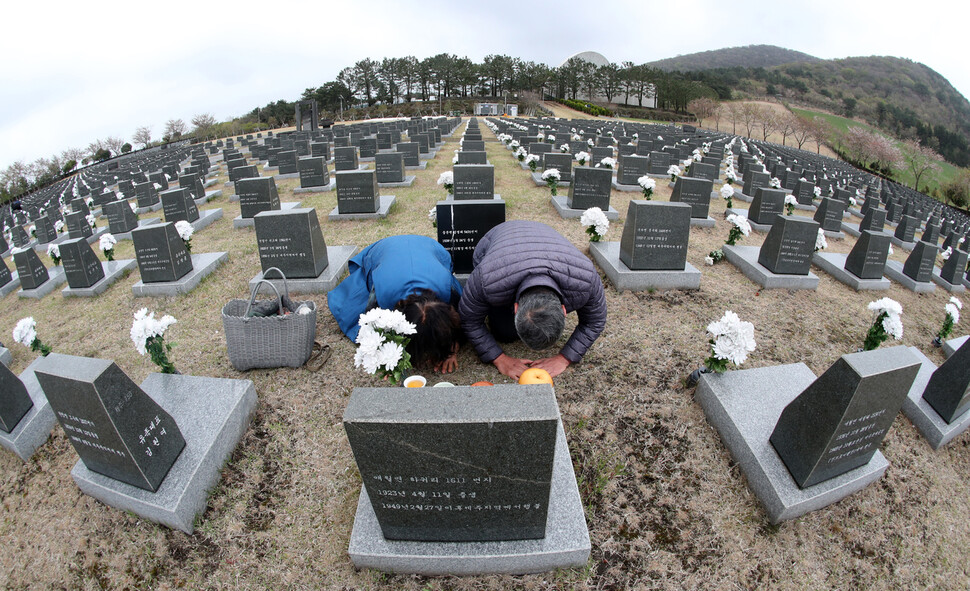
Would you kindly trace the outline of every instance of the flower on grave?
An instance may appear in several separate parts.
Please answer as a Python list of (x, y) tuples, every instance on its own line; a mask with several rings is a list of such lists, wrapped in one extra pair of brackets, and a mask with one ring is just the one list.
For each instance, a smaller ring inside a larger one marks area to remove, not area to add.
[(437, 229), (437, 210), (436, 206), (429, 209), (428, 218), (431, 222), (433, 227)]
[(134, 319), (130, 331), (130, 337), (139, 353), (143, 356), (148, 353), (152, 361), (160, 368), (162, 373), (169, 374), (178, 373), (174, 366), (168, 358), (168, 353), (173, 349), (173, 344), (164, 342), (164, 334), (168, 327), (176, 323), (176, 319), (169, 315), (165, 315), (160, 319), (155, 319), (154, 312), (149, 313), (147, 308), (143, 308), (134, 313)]
[(528, 153), (523, 147), (518, 147), (514, 153), (514, 155), (520, 162), (524, 161)]
[(559, 146), (559, 149), (561, 153), (568, 153), (569, 151), (569, 145), (564, 143)]
[(780, 189), (781, 187), (781, 181), (776, 177), (772, 177), (769, 181), (769, 185), (773, 188)]
[(693, 155), (693, 160), (696, 162), (701, 162), (703, 158), (703, 156), (701, 152), (697, 150), (696, 149)]
[(750, 322), (742, 321), (734, 311), (727, 310), (718, 321), (710, 323), (707, 327), (707, 331), (710, 335), (709, 343), (711, 347), (710, 356), (704, 361), (707, 372), (722, 373), (726, 371), (729, 362), (739, 367), (746, 361), (748, 354), (754, 351), (756, 347), (756, 342), (754, 338), (754, 325)]
[(90, 227), (93, 229), (97, 228), (96, 227), (96, 220), (92, 213), (85, 216), (85, 219)]
[(681, 168), (675, 164), (669, 166), (667, 173), (671, 178), (671, 182), (675, 182), (678, 177), (682, 174)]
[(443, 185), (446, 190), (447, 190), (448, 194), (453, 194), (454, 180), (452, 171), (444, 171), (439, 177), (436, 184)]
[(374, 374), (380, 373), (382, 377), (388, 379), (393, 385), (404, 379), (404, 372), (411, 367), (410, 356), (406, 349), (410, 340), (409, 336), (416, 333), (416, 326), (408, 321), (401, 311), (375, 308), (359, 316), (359, 331), (355, 342), (359, 345), (354, 357), (354, 368), (362, 367), (367, 373)]
[(542, 174), (541, 177), (547, 184), (551, 190), (551, 195), (556, 196), (558, 183), (561, 177), (560, 171), (555, 168), (545, 170)]
[(723, 250), (719, 248), (710, 252), (705, 258), (705, 263), (711, 266), (722, 260), (725, 256)]
[(849, 202), (850, 206), (855, 207), (857, 204), (857, 199), (853, 197), (849, 197)]
[(614, 169), (617, 165), (617, 160), (611, 157), (606, 157), (602, 159), (597, 167), (601, 167), (609, 169)]
[(107, 261), (113, 261), (113, 249), (117, 242), (114, 236), (110, 232), (102, 235), (99, 240), (99, 246), (105, 256)]
[(585, 151), (580, 151), (575, 155), (575, 159), (579, 164), (581, 166), (585, 166), (587, 162), (592, 158), (589, 153)]
[(724, 184), (720, 190), (721, 197), (727, 201), (726, 208), (732, 208), (733, 206), (732, 200), (735, 192), (733, 187), (729, 184)]
[(784, 198), (784, 206), (786, 211), (786, 215), (789, 216), (793, 215), (797, 202), (796, 198), (792, 195), (786, 195)]
[(890, 255), (894, 254), (894, 251), (891, 244), (888, 247), (888, 251), (887, 256), (892, 256)]
[(128, 202), (130, 209), (131, 207), (132, 212), (137, 213), (137, 208), (138, 210), (137, 204), (134, 202)]
[(687, 158), (681, 163), (681, 167), (682, 167), (684, 171), (688, 171), (693, 162), (692, 158)]
[(659, 135), (655, 138), (658, 140), (663, 141), (664, 138), (661, 136)]
[(876, 313), (876, 317), (865, 338), (863, 349), (867, 351), (874, 350), (890, 336), (899, 341), (903, 335), (903, 327), (900, 317), (902, 313), (901, 304), (887, 297), (868, 303), (868, 309)]
[(516, 140), (512, 140), (508, 145), (512, 150), (516, 150), (521, 146), (520, 142)]
[(571, 141), (575, 141), (577, 142), (582, 141), (582, 136), (576, 133), (573, 133), (571, 137)]
[(554, 144), (555, 142), (555, 135), (554, 135), (551, 134), (546, 136), (546, 141), (551, 144)]
[(819, 228), (817, 234), (814, 250), (816, 252), (823, 249), (827, 248), (827, 242), (824, 231), (823, 229)]
[(542, 143), (544, 141), (545, 137), (545, 135), (541, 132), (540, 131), (537, 135), (537, 138), (538, 142)]
[(458, 164), (459, 161), (458, 150), (455, 150), (455, 155), (453, 156), (452, 163), (454, 164)]
[(587, 144), (588, 146), (593, 147), (595, 143), (593, 139), (591, 138), (587, 140)]
[(822, 191), (821, 187), (817, 186), (813, 187), (813, 192), (815, 196), (815, 198), (820, 198), (822, 193)]
[(86, 201), (86, 204), (89, 208), (94, 206), (94, 201), (92, 197), (88, 197)]
[(47, 356), (53, 349), (41, 342), (37, 336), (36, 329), (36, 323), (33, 317), (26, 317), (19, 320), (13, 331), (13, 335), (14, 341), (26, 347), (35, 352), (40, 352), (42, 356)]
[(54, 224), (54, 228), (56, 233), (60, 233), (64, 230), (65, 226), (64, 222), (60, 220), (56, 220)]
[(942, 343), (952, 332), (954, 326), (959, 323), (960, 313), (962, 309), (962, 302), (958, 299), (954, 297), (950, 297), (949, 301), (945, 306), (945, 317), (941, 328), (936, 335), (938, 340), (934, 343)]
[(584, 211), (580, 219), (580, 223), (586, 228), (586, 233), (590, 235), (590, 242), (599, 242), (605, 235), (609, 228), (610, 222), (600, 207), (593, 207)]
[(191, 239), (194, 232), (194, 227), (188, 222), (184, 220), (176, 221), (174, 226), (185, 245), (187, 252), (191, 253)]
[(56, 244), (49, 244), (47, 249), (47, 253), (49, 257), (50, 257), (55, 267), (56, 266), (60, 265), (61, 258), (60, 257), (59, 246)]
[(725, 172), (725, 184), (730, 185), (737, 181), (737, 176), (734, 168), (729, 165)]
[(650, 200), (653, 194), (656, 184), (655, 180), (647, 175), (643, 175), (636, 180), (643, 191), (643, 194), (646, 200)]
[(540, 160), (539, 156), (535, 154), (531, 154), (526, 157), (525, 162), (532, 172), (535, 172)]
[(36, 238), (36, 226), (32, 224), (28, 227), (28, 233), (34, 238)]
[(726, 244), (729, 245), (735, 245), (737, 241), (743, 237), (747, 237), (750, 233), (751, 229), (749, 222), (745, 217), (735, 214), (731, 214), (727, 216), (726, 220), (732, 224)]
[(952, 254), (953, 249), (951, 248), (953, 247), (948, 246), (947, 248), (940, 252), (940, 255), (943, 260), (946, 261), (949, 259)]

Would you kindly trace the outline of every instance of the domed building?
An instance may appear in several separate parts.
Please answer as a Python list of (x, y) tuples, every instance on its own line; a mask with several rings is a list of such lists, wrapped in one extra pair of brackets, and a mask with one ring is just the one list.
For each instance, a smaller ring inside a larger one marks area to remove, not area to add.
[[(582, 51), (564, 60), (558, 67), (564, 67), (571, 59), (577, 59), (585, 61), (592, 64), (598, 68), (609, 65), (611, 61), (600, 53), (595, 51)], [(635, 96), (629, 96), (621, 91), (613, 96), (613, 103), (620, 104), (638, 105), (640, 103)], [(651, 89), (647, 95), (643, 97), (643, 107), (652, 108), (656, 108), (656, 89), (651, 85)], [(575, 97), (580, 100), (587, 100), (605, 103), (607, 101), (606, 97), (598, 93), (591, 97), (584, 91), (580, 90)]]

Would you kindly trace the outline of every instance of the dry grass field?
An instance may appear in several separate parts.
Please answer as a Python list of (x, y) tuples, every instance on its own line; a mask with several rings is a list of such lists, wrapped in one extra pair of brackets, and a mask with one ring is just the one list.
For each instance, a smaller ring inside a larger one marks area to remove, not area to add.
[[(706, 325), (729, 309), (755, 324), (757, 347), (746, 368), (803, 362), (819, 375), (841, 355), (858, 349), (872, 318), (865, 305), (886, 294), (903, 304), (904, 345), (917, 347), (939, 364), (944, 356), (929, 344), (942, 320), (946, 292), (916, 295), (894, 284), (888, 294), (857, 293), (820, 271), (818, 291), (762, 291), (727, 262), (705, 267), (704, 256), (725, 241), (729, 229), (721, 199), (711, 203), (716, 228), (691, 230), (688, 261), (703, 271), (700, 291), (624, 293), (607, 284), (609, 323), (584, 360), (557, 378), (555, 387), (592, 539), (592, 553), (586, 568), (535, 575), (425, 578), (355, 570), (346, 554), (361, 482), (340, 419), (353, 387), (378, 384), (376, 379), (352, 367), (354, 345), (342, 336), (327, 309), (325, 293), (311, 296), (319, 308), (318, 339), (332, 346), (333, 356), (317, 374), (302, 368), (235, 372), (228, 361), (219, 310), (229, 299), (247, 297), (247, 282), (259, 269), (254, 232), (231, 227), (239, 207), (225, 194), (204, 208), (223, 207), (224, 218), (193, 237), (193, 252), (228, 251), (229, 260), (190, 294), (174, 298), (134, 299), (135, 271), (96, 299), (64, 299), (57, 292), (38, 302), (7, 296), (0, 307), (0, 335), (14, 353), (12, 369), (20, 373), (35, 355), (9, 338), (15, 323), (25, 315), (36, 318), (40, 338), (57, 352), (112, 359), (138, 383), (154, 370), (148, 358), (139, 356), (128, 336), (133, 312), (143, 307), (178, 318), (165, 337), (177, 344), (171, 356), (181, 373), (253, 380), (260, 400), (252, 424), (225, 467), (192, 536), (108, 507), (82, 494), (68, 475), (77, 457), (59, 426), (28, 463), (0, 452), (0, 587), (11, 589), (707, 589), (967, 589), (970, 584), (970, 435), (965, 434), (940, 451), (932, 451), (905, 416), (898, 416), (881, 449), (892, 466), (881, 480), (835, 505), (773, 527), (683, 380), (707, 355)], [(298, 179), (278, 182), (280, 197), (316, 208), (328, 244), (363, 246), (388, 235), (412, 233), (436, 236), (426, 213), (445, 193), (435, 179), (450, 166), (463, 123), (409, 189), (384, 190), (398, 199), (386, 221), (326, 222), (336, 194), (293, 195)], [(588, 238), (577, 220), (561, 220), (550, 203), (548, 188), (537, 187), (499, 142), (486, 144), (509, 219), (537, 219), (554, 227), (584, 251)], [(450, 382), (509, 381), (465, 348)], [(629, 200), (641, 194), (613, 192), (612, 203), (622, 216), (609, 230), (607, 240), (619, 240)], [(829, 250), (848, 253), (854, 239), (829, 240)], [(131, 241), (116, 247), (116, 258), (133, 258)], [(668, 200), (671, 190), (660, 181), (655, 199)], [(765, 235), (754, 233), (741, 244), (760, 245)], [(511, 354), (528, 355), (521, 344), (511, 346)]]

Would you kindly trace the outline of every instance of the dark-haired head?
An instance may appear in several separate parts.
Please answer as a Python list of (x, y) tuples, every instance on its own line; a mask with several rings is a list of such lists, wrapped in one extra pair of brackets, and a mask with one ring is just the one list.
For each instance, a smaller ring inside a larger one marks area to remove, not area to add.
[(431, 290), (419, 289), (397, 304), (397, 309), (405, 314), (408, 321), (415, 324), (417, 332), (411, 336), (406, 350), (411, 356), (412, 366), (422, 368), (432, 368), (452, 355), (457, 349), (463, 334), (461, 330), (458, 313), (451, 304), (441, 301)]
[(544, 350), (555, 344), (562, 334), (565, 324), (565, 315), (561, 301), (555, 291), (547, 287), (539, 286), (527, 289), (520, 294), (515, 315), (515, 325), (516, 331), (524, 343), (534, 350)]

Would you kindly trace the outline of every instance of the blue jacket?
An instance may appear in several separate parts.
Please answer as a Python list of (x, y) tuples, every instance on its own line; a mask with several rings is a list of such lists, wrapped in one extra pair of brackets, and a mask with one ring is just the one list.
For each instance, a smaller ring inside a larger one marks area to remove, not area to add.
[(448, 302), (452, 301), (452, 290), (460, 296), (462, 288), (454, 276), (451, 255), (436, 241), (426, 236), (402, 235), (385, 238), (366, 247), (349, 261), (349, 276), (328, 293), (328, 305), (342, 332), (351, 340), (355, 340), (359, 330), (359, 316), (367, 311), (372, 291), (379, 307), (393, 310), (397, 303), (421, 288), (433, 291), (441, 301)]
[(462, 327), (469, 341), (474, 347), (481, 361), (490, 363), (504, 351), (484, 325), (490, 308), (511, 308), (525, 289), (538, 286), (549, 287), (558, 294), (568, 313), (577, 311), (578, 324), (560, 352), (570, 362), (577, 364), (605, 327), (607, 315), (606, 297), (599, 273), (588, 258), (569, 241), (549, 226), (537, 222), (516, 220), (502, 223), (491, 229), (481, 240), (474, 251), (473, 260), (474, 268), (467, 281), (459, 309)]

